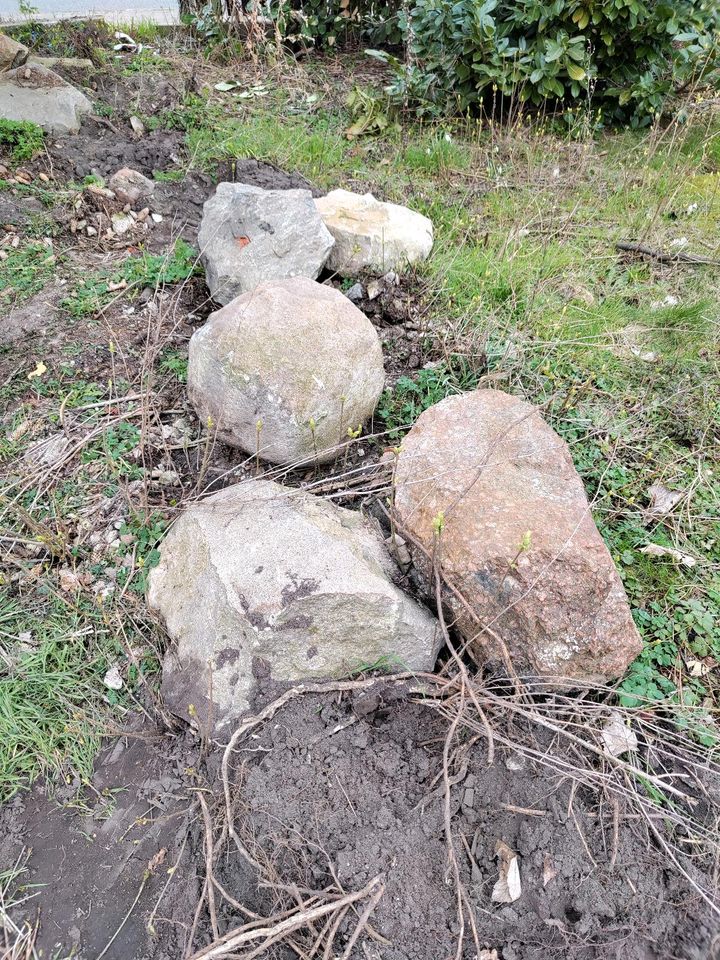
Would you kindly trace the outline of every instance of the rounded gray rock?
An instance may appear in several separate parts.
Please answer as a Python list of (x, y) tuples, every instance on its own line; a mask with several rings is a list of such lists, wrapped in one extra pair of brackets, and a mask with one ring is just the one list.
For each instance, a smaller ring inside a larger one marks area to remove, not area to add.
[(205, 325), (192, 336), (189, 347), (188, 392), (202, 422), (223, 441), (274, 463), (325, 462), (337, 456), (338, 446), (348, 441), (348, 429), (357, 430), (373, 413), (384, 384), (383, 357), (378, 335), (368, 318), (339, 291), (306, 278), (298, 277), (261, 285), (212, 314)]

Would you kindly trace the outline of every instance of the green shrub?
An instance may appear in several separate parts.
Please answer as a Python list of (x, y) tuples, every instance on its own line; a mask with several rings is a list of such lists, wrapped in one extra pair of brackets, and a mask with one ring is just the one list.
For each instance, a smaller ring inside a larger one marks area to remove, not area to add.
[(44, 134), (40, 127), (29, 121), (17, 121), (0, 118), (0, 154), (7, 155), (14, 164), (21, 163), (30, 159), (42, 149), (44, 140)]
[(483, 0), (416, 0), (409, 13), (410, 56), (406, 64), (386, 54), (371, 50), (396, 69), (390, 93), (404, 102), (415, 102), (419, 112), (433, 114), (495, 106), (504, 97), (537, 105), (551, 99), (566, 105), (581, 102), (600, 112), (600, 118), (645, 125), (660, 111), (673, 91), (707, 75), (716, 65), (720, 14), (716, 0)]

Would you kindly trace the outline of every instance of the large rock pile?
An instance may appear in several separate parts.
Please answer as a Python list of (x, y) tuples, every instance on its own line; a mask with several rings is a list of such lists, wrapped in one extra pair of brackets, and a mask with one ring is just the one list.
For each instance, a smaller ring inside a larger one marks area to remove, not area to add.
[(604, 682), (622, 675), (642, 645), (613, 561), (594, 523), (582, 482), (574, 467), (567, 445), (543, 420), (537, 408), (499, 391), (480, 390), (442, 401), (422, 414), (403, 442), (396, 470), (395, 504), (399, 525), (407, 532), (411, 550), (431, 590), (433, 586), (426, 551), (439, 557), (443, 572), (464, 597), (466, 604), (448, 591), (447, 600), (457, 627), (481, 659), (504, 661), (506, 652), (518, 673)]
[[(641, 646), (618, 574), (593, 520), (582, 484), (566, 446), (531, 406), (500, 392), (478, 391), (443, 401), (423, 414), (403, 442), (395, 471), (395, 522), (405, 537), (403, 568), (413, 561), (430, 597), (434, 600), (433, 558), (452, 587), (444, 597), (455, 626), (481, 661), (500, 662), (511, 672), (590, 682), (609, 680), (622, 674)], [(348, 277), (398, 270), (430, 254), (433, 225), (415, 212), (337, 190), (314, 203), (309, 190), (268, 191), (239, 184), (222, 184), (205, 207), (200, 239), (211, 294), (224, 304), (190, 340), (188, 393), (209, 433), (261, 460), (290, 465), (333, 460), (349, 432), (372, 416), (384, 382), (381, 344), (372, 323), (338, 289), (315, 282), (324, 266)], [(148, 602), (162, 617), (175, 644), (163, 667), (163, 692), (173, 711), (208, 728), (221, 729), (249, 707), (259, 679), (297, 681), (312, 677), (336, 677), (380, 660), (415, 670), (432, 670), (440, 642), (435, 618), (392, 583), (393, 569), (380, 538), (360, 515), (270, 481), (254, 480), (232, 487), (185, 511), (162, 544), (160, 564), (150, 574)]]
[(189, 351), (188, 386), (190, 399), (210, 431), (229, 444), (274, 463), (323, 462), (335, 458), (339, 444), (346, 442), (348, 428), (356, 429), (372, 415), (384, 384), (382, 348), (376, 331), (365, 315), (338, 291), (302, 276), (263, 284), (212, 314), (206, 324), (192, 336)]
[(164, 659), (162, 691), (172, 711), (217, 731), (248, 708), (259, 679), (284, 681), (345, 676), (353, 670), (382, 662), (389, 669), (432, 670), (441, 643), (436, 619), (392, 584), (393, 568), (381, 539), (360, 514), (269, 481), (258, 480), (235, 485), (191, 507), (178, 519), (162, 545), (160, 563), (149, 574), (148, 602), (165, 623), (176, 648)]

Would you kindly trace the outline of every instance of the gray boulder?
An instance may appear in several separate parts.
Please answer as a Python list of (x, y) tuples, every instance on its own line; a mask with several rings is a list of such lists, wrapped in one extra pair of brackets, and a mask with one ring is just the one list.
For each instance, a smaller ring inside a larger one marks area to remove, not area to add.
[(337, 290), (302, 276), (260, 285), (211, 315), (206, 324), (192, 335), (189, 347), (188, 392), (202, 422), (223, 441), (274, 463), (333, 460), (339, 444), (347, 441), (348, 428), (355, 430), (372, 415), (384, 385), (383, 356), (377, 332), (365, 315)]
[(47, 68), (34, 64), (28, 64), (0, 74), (0, 117), (12, 120), (34, 122), (46, 132), (55, 135), (73, 134), (79, 132), (82, 116), (92, 112), (92, 104), (81, 92)]
[(234, 485), (185, 510), (161, 544), (159, 564), (150, 571), (147, 598), (150, 608), (162, 618), (173, 644), (163, 663), (162, 694), (171, 711), (218, 733), (249, 708), (257, 680), (298, 681), (346, 676), (356, 669), (380, 662), (390, 669), (432, 670), (441, 644), (440, 633), (434, 617), (395, 586), (391, 578), (395, 571), (377, 531), (359, 514), (307, 494), (261, 479)]
[(224, 305), (239, 295), (251, 291), (260, 283), (297, 276), (316, 279), (327, 259), (334, 241), (321, 219), (309, 189), (266, 190), (243, 183), (220, 183), (214, 195), (205, 203), (199, 235), (201, 258), (205, 267), (208, 286), (213, 299)]

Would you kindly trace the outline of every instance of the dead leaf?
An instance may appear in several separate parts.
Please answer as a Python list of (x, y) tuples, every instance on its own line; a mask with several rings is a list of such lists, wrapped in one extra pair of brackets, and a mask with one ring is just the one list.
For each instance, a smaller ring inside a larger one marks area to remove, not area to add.
[(157, 868), (163, 864), (166, 858), (167, 852), (167, 848), (162, 848), (148, 861), (147, 869), (149, 873), (154, 873)]
[(557, 875), (558, 871), (553, 862), (549, 854), (545, 852), (543, 860), (543, 871), (542, 873), (543, 887), (546, 887)]
[(648, 488), (648, 494), (650, 498), (650, 506), (647, 512), (653, 516), (663, 516), (671, 512), (676, 505), (682, 500), (685, 495), (685, 491), (675, 491), (671, 490), (660, 483), (655, 483)]
[(601, 735), (606, 755), (618, 758), (625, 753), (635, 751), (638, 745), (637, 737), (633, 731), (627, 724), (619, 712), (614, 711), (602, 730)]
[(704, 660), (692, 659), (686, 659), (685, 663), (690, 676), (694, 678), (698, 678), (706, 676), (712, 673), (718, 665), (716, 661), (709, 657)]
[(698, 562), (696, 558), (677, 549), (651, 543), (641, 548), (639, 552), (646, 555), (661, 557), (669, 557), (675, 561), (689, 568), (694, 567)]
[(74, 593), (80, 589), (80, 581), (76, 574), (68, 568), (62, 568), (59, 572), (59, 583), (61, 591), (68, 593)]
[(41, 376), (47, 371), (47, 367), (42, 361), (38, 361), (34, 370), (27, 374), (27, 379), (30, 380)]
[(518, 855), (506, 844), (501, 840), (496, 843), (496, 853), (499, 863), (499, 877), (492, 891), (491, 898), (493, 902), (502, 903), (512, 903), (519, 899), (522, 891), (520, 877)]

